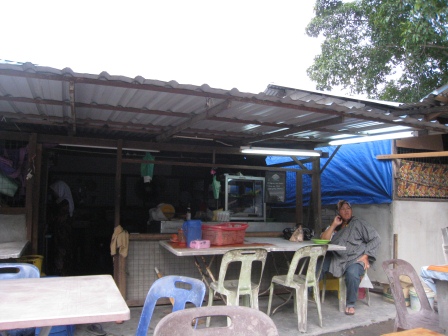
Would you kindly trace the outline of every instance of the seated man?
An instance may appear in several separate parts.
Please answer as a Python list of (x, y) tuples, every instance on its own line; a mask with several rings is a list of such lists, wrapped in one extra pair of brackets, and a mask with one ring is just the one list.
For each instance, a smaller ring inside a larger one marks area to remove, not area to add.
[(344, 274), (347, 289), (346, 306), (345, 314), (350, 315), (354, 315), (359, 286), (361, 279), (365, 272), (376, 259), (376, 255), (381, 242), (381, 240), (376, 230), (367, 222), (356, 217), (352, 216), (352, 209), (350, 203), (344, 200), (340, 200), (337, 205), (338, 214), (334, 219), (332, 223), (321, 235), (321, 239), (331, 240), (332, 244), (347, 246), (345, 251), (335, 251), (327, 252), (324, 262), (321, 277), (326, 272), (330, 272), (336, 277), (340, 277)]

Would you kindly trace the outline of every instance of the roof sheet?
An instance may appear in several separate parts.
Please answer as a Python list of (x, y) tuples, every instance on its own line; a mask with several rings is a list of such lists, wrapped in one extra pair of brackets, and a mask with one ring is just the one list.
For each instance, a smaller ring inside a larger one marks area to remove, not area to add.
[(266, 147), (273, 146), (314, 148), (344, 134), (365, 134), (374, 129), (387, 129), (398, 126), (407, 127), (412, 130), (424, 130), (430, 134), (448, 133), (448, 127), (439, 121), (448, 115), (447, 104), (447, 86), (435, 91), (420, 102), (406, 105), (338, 96), (315, 91), (299, 90), (270, 84), (264, 93), (253, 94), (240, 92), (236, 89), (228, 90), (216, 89), (206, 85), (198, 86), (152, 80), (141, 77), (132, 78), (109, 75), (106, 71), (98, 75), (74, 73), (69, 67), (61, 70), (26, 64), (0, 64), (0, 100), (1, 130), (14, 132), (23, 131), (38, 133), (112, 139), (123, 139), (156, 143), (185, 143), (192, 139), (209, 145), (212, 140), (216, 146), (237, 146), (255, 144)]

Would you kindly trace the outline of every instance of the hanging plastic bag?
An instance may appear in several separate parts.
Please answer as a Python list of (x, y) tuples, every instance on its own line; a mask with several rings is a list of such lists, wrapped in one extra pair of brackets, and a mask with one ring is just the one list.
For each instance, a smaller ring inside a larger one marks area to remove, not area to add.
[(151, 208), (149, 211), (149, 220), (152, 221), (159, 221), (168, 220), (162, 210), (159, 206), (155, 208)]
[[(306, 227), (302, 229), (303, 235), (303, 240), (311, 240), (314, 236), (314, 230), (312, 230)], [(282, 231), (284, 239), (289, 240), (297, 229), (291, 228), (286, 228)]]
[(364, 276), (363, 276), (359, 286), (361, 288), (370, 288), (370, 289), (374, 288), (373, 285), (370, 280), (366, 272)]
[(213, 178), (212, 184), (213, 194), (215, 199), (219, 199), (219, 195), (221, 186), (221, 184), (220, 182), (216, 180), (216, 175), (214, 175)]
[(303, 232), (304, 240), (311, 240), (314, 236), (314, 230), (312, 230), (308, 228), (304, 227), (306, 228), (303, 228)]
[[(151, 181), (153, 177), (154, 164), (152, 163), (142, 163), (141, 166), (141, 175), (144, 179), (144, 182), (147, 183), (151, 182)], [(154, 161), (155, 158), (149, 153), (146, 153), (146, 154), (143, 159), (144, 160), (150, 161)]]

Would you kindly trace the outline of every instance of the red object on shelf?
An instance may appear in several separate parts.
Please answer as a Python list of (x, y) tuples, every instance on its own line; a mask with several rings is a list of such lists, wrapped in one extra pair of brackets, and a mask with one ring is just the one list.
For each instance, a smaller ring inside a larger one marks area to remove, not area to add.
[(231, 222), (222, 223), (215, 225), (210, 225), (202, 224), (202, 239), (206, 240), (210, 240), (210, 244), (219, 246), (224, 245), (241, 244), (244, 242), (245, 232), (249, 225), (245, 223)]

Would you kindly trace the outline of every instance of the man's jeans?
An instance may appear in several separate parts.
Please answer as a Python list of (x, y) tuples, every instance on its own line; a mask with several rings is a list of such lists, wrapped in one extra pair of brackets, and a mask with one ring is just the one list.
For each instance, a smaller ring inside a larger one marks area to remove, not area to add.
[(448, 281), (448, 273), (429, 270), (428, 271), (428, 266), (423, 266), (421, 269), (421, 274), (420, 274), (426, 285), (435, 293), (436, 293), (436, 286), (434, 280), (435, 279), (443, 280)]
[[(354, 307), (358, 297), (358, 291), (361, 279), (361, 278), (365, 273), (364, 266), (360, 263), (354, 263), (347, 268), (344, 274), (345, 276), (345, 280), (347, 291), (346, 303), (346, 307)], [(326, 257), (325, 257), (320, 278), (320, 280), (323, 279), (323, 274), (328, 273), (330, 265), (332, 258), (331, 254), (327, 253)], [(317, 268), (319, 270), (319, 264)]]

